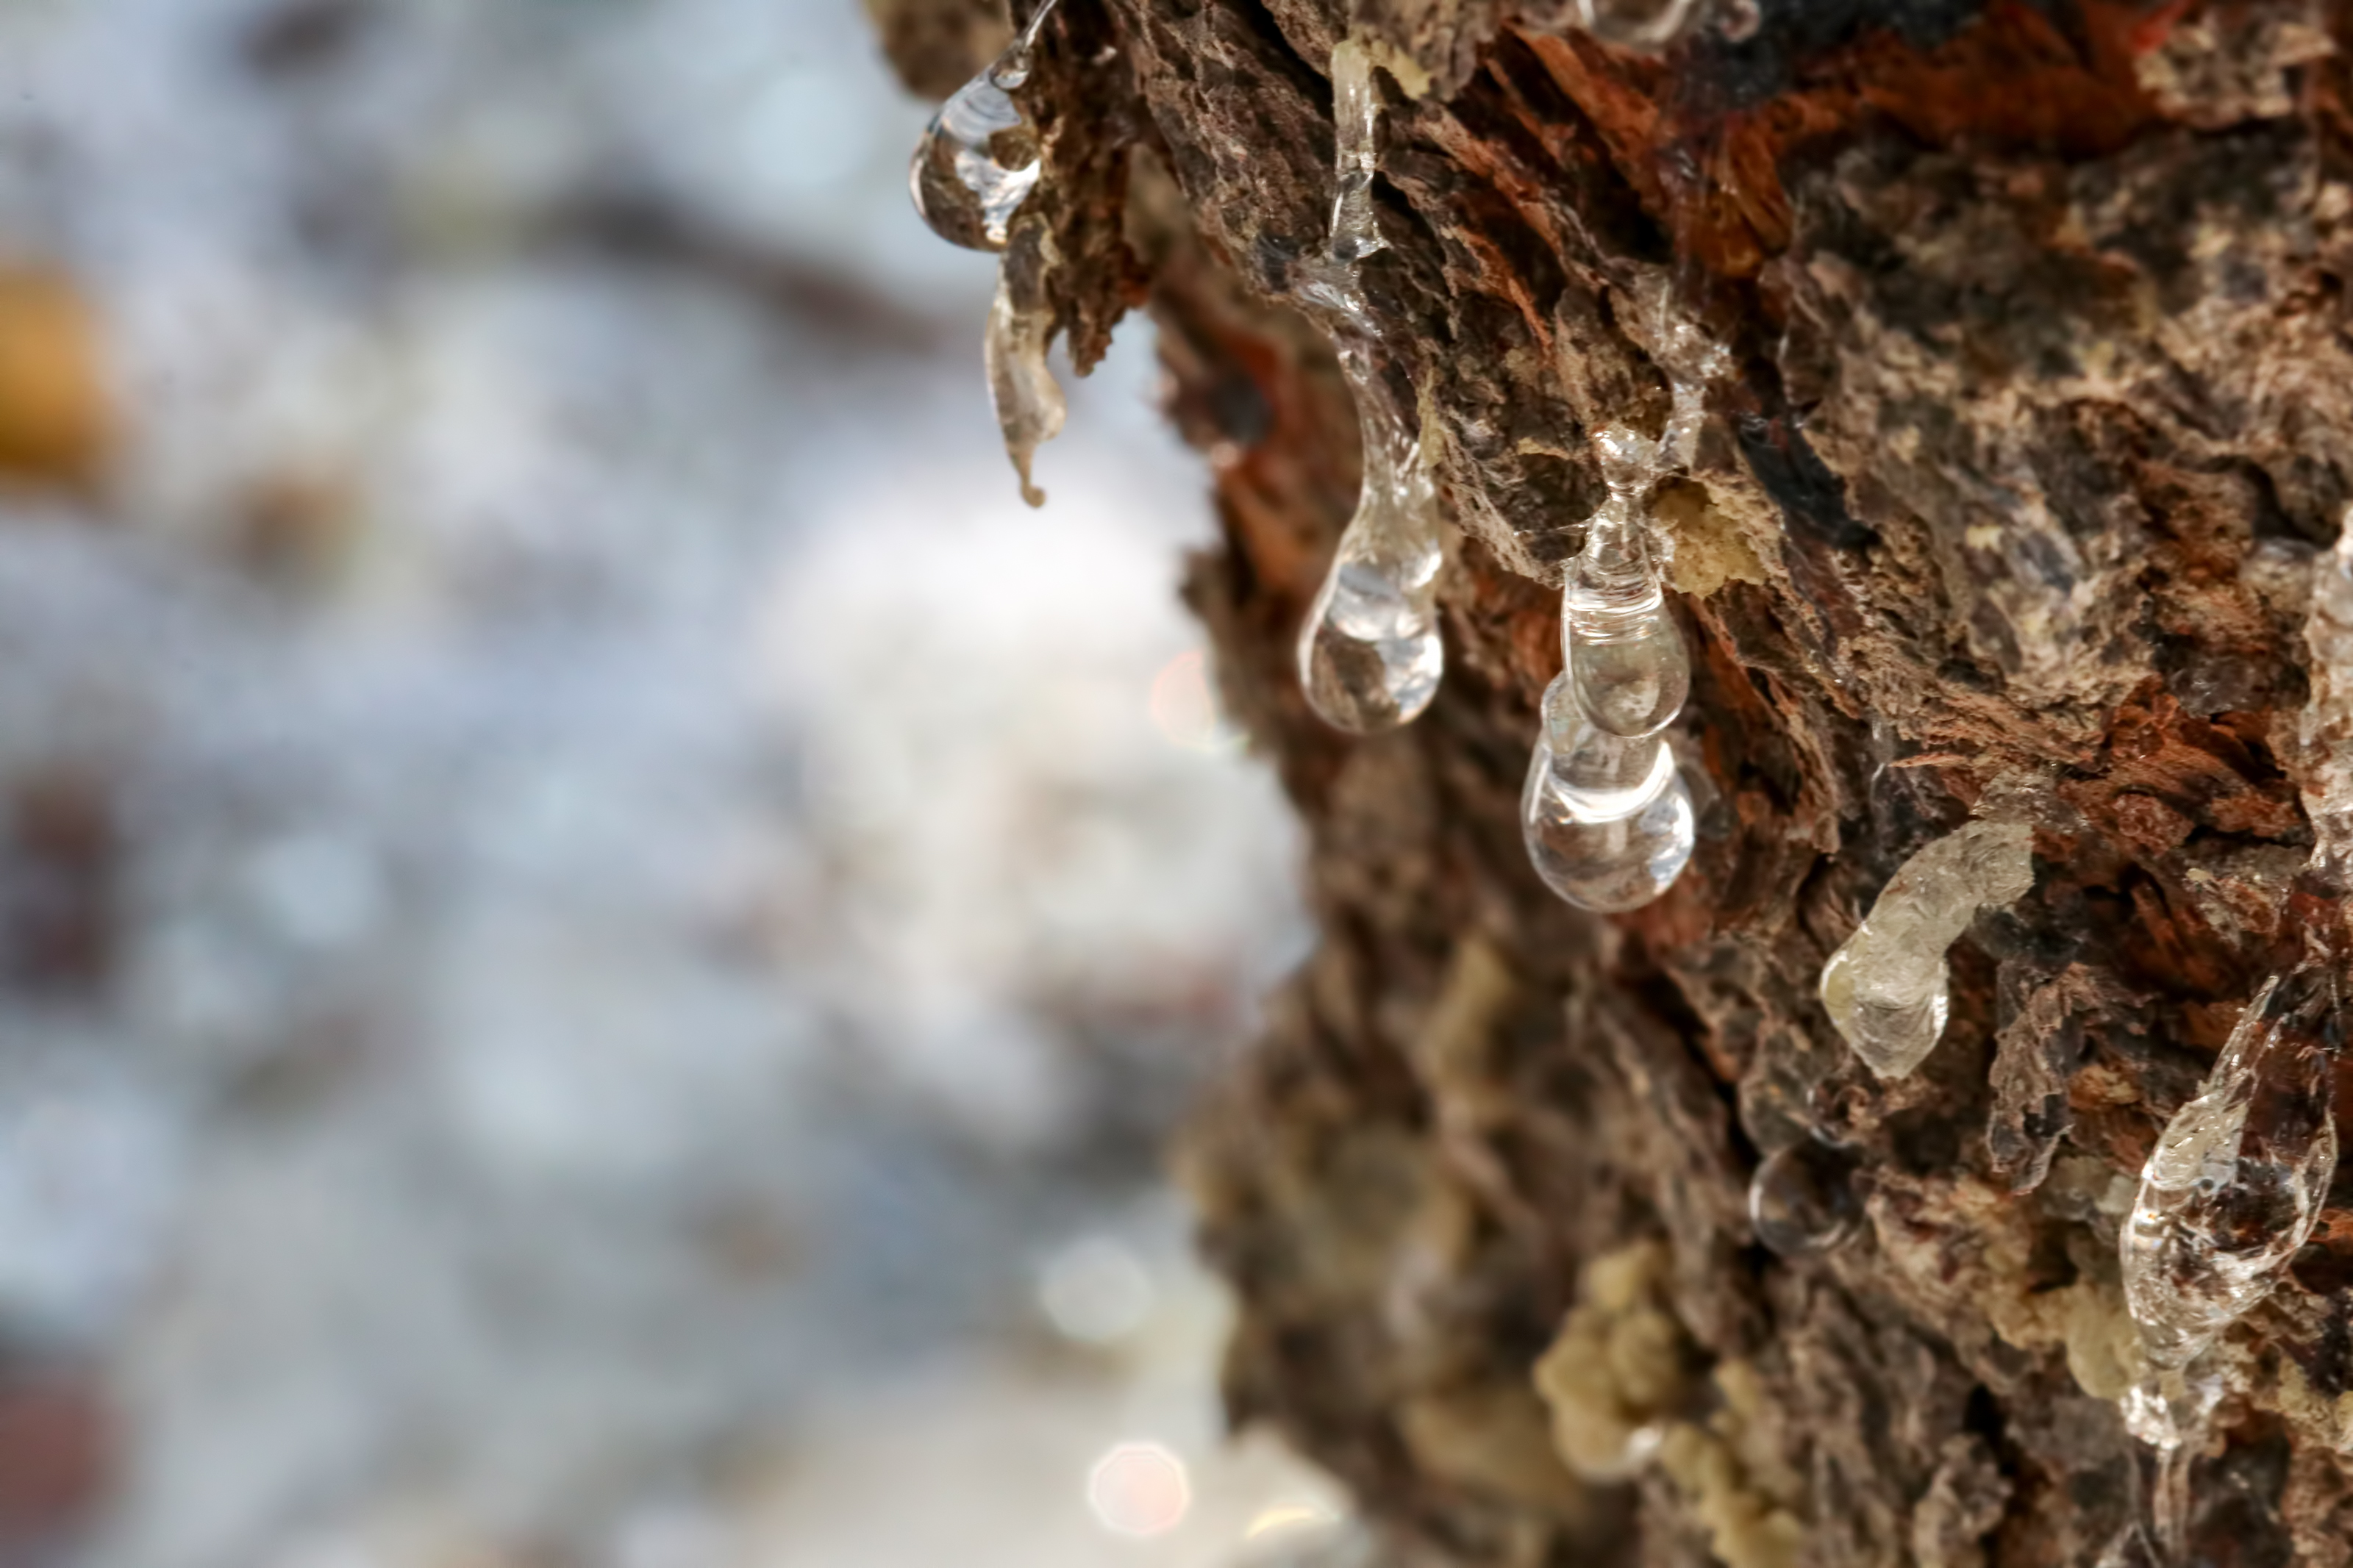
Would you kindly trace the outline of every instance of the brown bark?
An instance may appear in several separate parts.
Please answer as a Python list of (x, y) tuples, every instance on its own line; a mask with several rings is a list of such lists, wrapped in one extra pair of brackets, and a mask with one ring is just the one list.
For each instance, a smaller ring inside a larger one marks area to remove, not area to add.
[[(1244, 1300), (1228, 1379), (1236, 1419), (1270, 1421), (1345, 1479), (1412, 1551), (1478, 1563), (2089, 1563), (2130, 1515), (2136, 1459), (2113, 1407), (2126, 1336), (2114, 1259), (2118, 1198), (2295, 924), (2289, 889), (2311, 840), (2294, 784), (2303, 574), (2353, 491), (2347, 7), (2318, 4), (1770, 0), (1752, 38), (1704, 34), (1655, 61), (1597, 45), (1541, 0), (1064, 0), (1039, 79), (1061, 325), (1083, 362), (1124, 308), (1148, 297), (1175, 381), (1171, 415), (1211, 459), (1225, 548), (1195, 563), (1187, 594), (1216, 640), (1226, 697), (1308, 823), (1321, 949), (1274, 1003), (1268, 1035), (1182, 1151), (1211, 1254)], [(1699, 854), (1659, 904), (1607, 921), (1560, 905), (1525, 867), (1515, 811), (1539, 692), (1555, 671), (1557, 571), (1601, 491), (1587, 427), (1663, 417), (1665, 385), (1625, 323), (1643, 268), (1665, 268), (1740, 359), (1715, 390), (1695, 470), (1661, 498), (1697, 671), (1683, 727), (1703, 810)], [(1354, 420), (1321, 340), (1279, 303), (1293, 260), (1320, 241), (1331, 184), (1329, 50), (1350, 25), (1388, 49), (1380, 220), (1391, 246), (1365, 269), (1452, 518), (1444, 690), (1410, 730), (1362, 742), (1323, 729), (1298, 697), (1290, 645), (1355, 497)], [(2199, 1472), (2198, 1550), (2212, 1562), (2341, 1563), (2352, 1515), (2335, 1401), (2353, 1386), (2353, 1207), (2332, 1207), (2293, 1275), (2232, 1341), (2250, 1375)], [(1819, 968), (1898, 864), (2016, 768), (2048, 776), (2063, 804), (2037, 837), (2037, 889), (1955, 947), (1952, 1022), (1918, 1078), (1883, 1085), (1850, 1059), (1813, 995)], [(1785, 1262), (1754, 1244), (1743, 1196), (1759, 1152), (1828, 1118), (1856, 1142), (1860, 1236), (1825, 1258)], [(884, 30), (914, 81), (942, 90), (997, 37), (967, 0), (889, 0)], [(1623, 1486), (1576, 1479), (1556, 1453), (1607, 1445), (1612, 1419), (1662, 1432), (1660, 1457)]]

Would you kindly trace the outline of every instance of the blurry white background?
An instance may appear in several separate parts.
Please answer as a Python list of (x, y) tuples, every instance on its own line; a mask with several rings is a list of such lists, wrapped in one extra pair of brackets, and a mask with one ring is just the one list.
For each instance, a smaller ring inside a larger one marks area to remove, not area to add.
[[(1156, 1147), (1192, 1091), (1249, 1033), (1251, 1000), (1303, 951), (1290, 825), (1271, 780), (1217, 723), (1176, 587), (1183, 552), (1207, 540), (1206, 479), (1157, 419), (1148, 329), (1132, 321), (1039, 466), (1050, 506), (1028, 511), (995, 440), (978, 358), (992, 261), (932, 240), (907, 206), (903, 163), (927, 113), (891, 79), (851, 0), (0, 0), (0, 466), (18, 470), (0, 494), (0, 1563), (201, 1568), (1223, 1566), (1327, 1538), (1335, 1494), (1265, 1441), (1223, 1442), (1213, 1389), (1224, 1302), (1193, 1262)], [(89, 468), (8, 448), (11, 414), (80, 434)]]

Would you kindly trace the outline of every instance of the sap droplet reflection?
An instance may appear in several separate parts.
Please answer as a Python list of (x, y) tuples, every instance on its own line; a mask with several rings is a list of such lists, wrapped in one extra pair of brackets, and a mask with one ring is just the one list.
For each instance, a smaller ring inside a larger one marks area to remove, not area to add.
[(1691, 29), (1699, 9), (1699, 0), (1576, 0), (1569, 13), (1577, 25), (1606, 43), (1644, 53), (1662, 53)]

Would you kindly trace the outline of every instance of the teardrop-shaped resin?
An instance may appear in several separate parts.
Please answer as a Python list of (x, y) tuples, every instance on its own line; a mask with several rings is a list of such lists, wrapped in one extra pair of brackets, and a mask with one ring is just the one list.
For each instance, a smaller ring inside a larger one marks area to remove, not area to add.
[(1338, 557), (1303, 626), (1298, 652), (1303, 689), (1312, 709), (1329, 724), (1356, 734), (1372, 734), (1409, 722), (1428, 708), (1443, 674), (1443, 650), (1437, 625), (1434, 583), (1439, 551), (1433, 539), (1425, 558), (1398, 562), (1370, 545), (1359, 532), (1362, 512), (1343, 538)]
[(1376, 381), (1366, 343), (1343, 340), (1340, 362), (1356, 401), (1363, 437), (1363, 470), (1357, 510), (1339, 542), (1332, 567), (1302, 629), (1297, 656), (1303, 690), (1313, 710), (1333, 726), (1358, 734), (1375, 733), (1412, 721), (1430, 704), (1442, 678), (1444, 658), (1438, 626), (1435, 583), (1444, 557), (1438, 530), (1435, 491), (1400, 418)]
[(1567, 569), (1562, 605), (1564, 658), (1578, 710), (1597, 728), (1629, 738), (1653, 734), (1673, 721), (1690, 693), (1690, 663), (1683, 637), (1671, 613), (1641, 525), (1615, 500), (1588, 524), (1587, 545)]
[[(1689, 792), (1662, 742), (1654, 737), (1630, 741), (1587, 727), (1578, 731), (1570, 751), (1556, 757), (1549, 739), (1540, 740), (1532, 755), (1522, 803), (1524, 838), (1532, 865), (1549, 888), (1569, 903), (1600, 912), (1624, 912), (1653, 901), (1678, 879), (1695, 847), (1696, 822)], [(1657, 781), (1647, 792), (1628, 785), (1637, 775)]]
[(1010, 93), (1027, 82), (1034, 40), (1058, 0), (1046, 0), (1006, 52), (947, 100), (928, 124), (911, 162), (910, 188), (917, 212), (939, 237), (966, 248), (993, 251), (1006, 247), (1010, 221), (1038, 184), (1040, 171), (1039, 148), (1034, 129)]

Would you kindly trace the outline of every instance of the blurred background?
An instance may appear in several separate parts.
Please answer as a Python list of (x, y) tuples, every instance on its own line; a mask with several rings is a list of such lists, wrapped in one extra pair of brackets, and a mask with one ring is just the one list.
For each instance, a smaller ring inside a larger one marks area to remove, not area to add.
[(1163, 1136), (1250, 1029), (1252, 999), (1304, 952), (1287, 813), (1216, 714), (1176, 582), (1208, 531), (1205, 475), (1158, 421), (1149, 329), (1134, 321), (1039, 463), (1049, 507), (1023, 508), (987, 408), (978, 346), (994, 261), (934, 241), (909, 210), (903, 166), (927, 113), (890, 79), (854, 0), (0, 0), (0, 1564), (138, 1568), (1230, 1565), (1353, 1556), (1333, 1489), (1262, 1439), (1225, 1440), (1214, 1393), (1225, 1309), (1161, 1171)]

